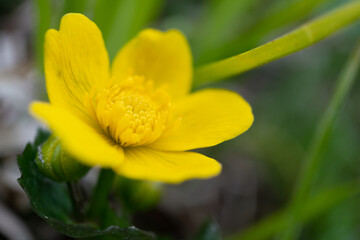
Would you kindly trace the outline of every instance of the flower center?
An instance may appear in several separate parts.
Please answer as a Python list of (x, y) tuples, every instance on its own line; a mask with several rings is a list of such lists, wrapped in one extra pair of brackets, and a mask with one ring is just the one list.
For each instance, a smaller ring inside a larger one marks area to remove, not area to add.
[(134, 76), (123, 82), (116, 84), (109, 88), (104, 89), (97, 95), (95, 109), (97, 119), (104, 131), (123, 147), (144, 145), (155, 141), (163, 132), (166, 128), (171, 107), (169, 95), (164, 90), (160, 89), (154, 90), (153, 86), (153, 82), (149, 81), (145, 82), (144, 77)]

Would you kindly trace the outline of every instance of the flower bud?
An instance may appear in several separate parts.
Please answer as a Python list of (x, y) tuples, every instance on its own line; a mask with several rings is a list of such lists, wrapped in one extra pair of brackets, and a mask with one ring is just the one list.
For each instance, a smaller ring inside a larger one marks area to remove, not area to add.
[(53, 135), (51, 135), (43, 144), (38, 147), (36, 159), (35, 161), (41, 172), (51, 179), (58, 182), (67, 181), (75, 181), (79, 179), (85, 175), (90, 168), (82, 164), (65, 152), (61, 145), (60, 139)]

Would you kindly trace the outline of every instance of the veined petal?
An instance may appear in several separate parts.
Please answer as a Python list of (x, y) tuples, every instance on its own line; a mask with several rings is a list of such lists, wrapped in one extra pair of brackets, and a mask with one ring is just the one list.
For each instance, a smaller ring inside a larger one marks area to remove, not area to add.
[(165, 134), (156, 141), (148, 146), (155, 149), (170, 151), (181, 151), (212, 146), (233, 138), (246, 131), (253, 124), (253, 115), (250, 105), (238, 94), (227, 90), (210, 89), (197, 92), (177, 101), (175, 104), (175, 112), (181, 116), (181, 123), (173, 133)]
[(52, 29), (48, 30), (45, 37), (45, 75), (48, 94), (51, 104), (65, 108), (74, 114), (83, 117), (88, 115), (84, 107), (84, 98), (91, 89), (95, 86), (105, 85), (109, 80), (109, 61), (107, 52), (100, 31), (95, 24), (82, 14), (71, 13), (66, 15), (62, 18), (59, 31)]
[(139, 75), (143, 76), (148, 80), (153, 80), (156, 86), (165, 86), (172, 97), (172, 99), (176, 99), (188, 93), (191, 87), (192, 71), (192, 59), (189, 46), (185, 38), (182, 33), (176, 30), (171, 30), (164, 32), (152, 29), (148, 29), (138, 33), (140, 34), (122, 48), (117, 55), (112, 66), (112, 75), (117, 77), (120, 81), (134, 75)]
[(117, 173), (130, 178), (154, 181), (159, 181), (171, 183), (179, 183), (188, 179), (197, 178), (207, 178), (215, 176), (221, 172), (221, 164), (216, 161), (201, 154), (190, 152), (165, 152), (152, 149), (145, 147), (130, 147), (125, 149), (125, 163), (115, 170)]
[(47, 124), (61, 140), (61, 141), (68, 153), (76, 158), (85, 164), (92, 166), (98, 166), (116, 168), (122, 164), (124, 160), (124, 151), (119, 145), (115, 145), (107, 136), (94, 127), (88, 125), (66, 110), (43, 102), (33, 102), (30, 106), (31, 113), (37, 118)]

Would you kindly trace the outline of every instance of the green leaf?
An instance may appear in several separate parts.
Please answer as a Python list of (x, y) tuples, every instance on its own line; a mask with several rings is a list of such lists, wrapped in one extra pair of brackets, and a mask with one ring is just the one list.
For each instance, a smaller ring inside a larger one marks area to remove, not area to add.
[(46, 217), (58, 219), (64, 222), (69, 222), (72, 220), (67, 216), (70, 216), (72, 211), (70, 198), (65, 185), (55, 183), (47, 179), (38, 169), (35, 162), (35, 158), (38, 145), (48, 138), (48, 134), (43, 131), (39, 131), (37, 138), (36, 138), (34, 146), (28, 144), (25, 149), (22, 156), (18, 156), (18, 164), (21, 170), (22, 175), (19, 181), (20, 184), (28, 195), (34, 209), (38, 214)]
[(137, 239), (141, 240), (154, 239), (153, 234), (142, 231), (134, 227), (121, 228), (117, 226), (109, 226), (104, 229), (98, 229), (95, 225), (88, 223), (76, 223), (72, 217), (73, 211), (72, 202), (67, 188), (65, 184), (55, 182), (45, 177), (39, 170), (36, 165), (35, 160), (37, 148), (51, 135), (47, 132), (39, 130), (37, 137), (33, 145), (29, 144), (26, 147), (22, 155), (18, 156), (18, 164), (21, 170), (22, 175), (18, 180), (24, 190), (29, 198), (32, 206), (37, 214), (58, 231), (68, 236), (76, 238), (87, 238), (101, 236), (107, 236), (124, 239)]
[(196, 69), (194, 75), (195, 83), (194, 81), (195, 87), (207, 83), (218, 81), (250, 70), (305, 48), (319, 41), (340, 29), (359, 19), (360, 17), (360, 1), (353, 1), (338, 8), (331, 12), (319, 17), (316, 19), (302, 26), (279, 38), (246, 52), (229, 58), (205, 65)]
[[(326, 213), (331, 209), (339, 204), (345, 200), (359, 193), (359, 186), (357, 182), (350, 182), (352, 183), (347, 183), (328, 189), (324, 190), (317, 194), (312, 198), (306, 201), (305, 200), (301, 206), (300, 213), (298, 217), (298, 221), (304, 223), (314, 219)], [(286, 208), (286, 209), (278, 212), (265, 219), (254, 225), (245, 231), (231, 236), (226, 239), (229, 240), (256, 240), (267, 239), (280, 232), (284, 230), (287, 226), (287, 218), (288, 214), (291, 210), (290, 208)]]
[(67, 224), (63, 222), (53, 219), (46, 219), (49, 224), (57, 230), (68, 236), (75, 238), (87, 238), (104, 236), (108, 236), (113, 237), (116, 239), (127, 239), (148, 240), (155, 239), (154, 235), (145, 232), (138, 229), (134, 227), (121, 228), (117, 226), (111, 226), (103, 230), (99, 229), (87, 224)]

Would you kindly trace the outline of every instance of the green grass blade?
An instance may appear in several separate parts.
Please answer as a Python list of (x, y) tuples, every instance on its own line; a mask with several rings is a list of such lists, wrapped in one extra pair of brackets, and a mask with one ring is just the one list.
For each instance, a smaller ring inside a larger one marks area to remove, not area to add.
[(326, 148), (330, 137), (332, 128), (336, 119), (353, 84), (360, 65), (360, 40), (358, 45), (345, 67), (339, 78), (334, 94), (325, 113), (320, 121), (310, 146), (309, 153), (304, 161), (302, 170), (300, 173), (291, 204), (290, 202), (291, 210), (288, 216), (288, 226), (282, 235), (280, 239), (295, 239), (301, 226), (297, 220), (297, 216), (302, 213), (300, 209), (303, 201), (307, 198), (310, 192), (312, 184), (321, 165), (321, 156)]
[[(339, 185), (330, 189), (323, 190), (311, 199), (305, 202), (301, 206), (301, 213), (298, 219), (300, 222), (305, 223), (320, 216), (339, 204), (345, 200), (359, 193), (359, 187), (358, 183), (351, 182)], [(225, 239), (228, 240), (256, 240), (267, 239), (284, 230), (287, 226), (287, 212), (289, 209), (284, 210), (276, 213), (256, 224), (251, 227), (245, 231), (231, 236)]]
[(72, 12), (75, 13), (84, 13), (85, 10), (88, 2), (88, 0), (66, 0), (64, 4), (64, 11), (63, 9), (64, 14)]
[(250, 10), (248, 9), (260, 0), (211, 0), (206, 6), (206, 12), (200, 23), (201, 25), (197, 29), (193, 38), (192, 44), (194, 51), (194, 62), (205, 62), (207, 57), (204, 53), (213, 51), (223, 45), (223, 43), (229, 41), (233, 36), (233, 29), (236, 29), (239, 24), (244, 21), (245, 14)]
[(195, 83), (194, 81), (195, 87), (207, 83), (213, 82), (239, 74), (278, 59), (305, 48), (319, 41), (340, 29), (352, 23), (360, 18), (360, 1), (356, 1), (346, 4), (345, 4), (331, 12), (319, 17), (312, 21), (300, 27), (281, 37), (263, 45), (244, 53), (197, 68), (194, 73)]
[(129, 40), (133, 37), (153, 19), (159, 11), (164, 0), (153, 0), (149, 1), (135, 0), (122, 0), (119, 5), (114, 18), (113, 23), (109, 31), (109, 34), (107, 40), (107, 48), (109, 52), (110, 60), (114, 57), (119, 49)]
[(42, 73), (43, 72), (44, 52), (44, 38), (46, 31), (50, 28), (51, 24), (51, 4), (49, 0), (37, 0), (33, 3), (35, 3), (36, 14), (33, 15), (37, 17), (36, 21), (35, 19), (36, 25), (36, 36), (35, 45), (36, 59), (38, 71)]
[(306, 17), (317, 7), (327, 0), (298, 0), (283, 7), (275, 7), (274, 9), (270, 9), (263, 17), (258, 19), (254, 24), (250, 24), (247, 28), (235, 37), (224, 44), (203, 54), (203, 59), (205, 59), (209, 62), (225, 57), (230, 56), (237, 52), (242, 52), (250, 49), (258, 45), (261, 39), (272, 31), (302, 20)]
[(113, 27), (116, 14), (118, 8), (122, 1), (123, 0), (96, 0), (94, 10), (94, 21), (98, 26), (101, 29), (104, 40), (107, 42), (111, 28)]

